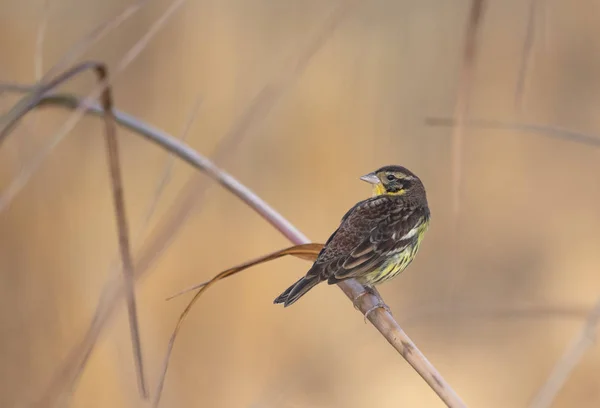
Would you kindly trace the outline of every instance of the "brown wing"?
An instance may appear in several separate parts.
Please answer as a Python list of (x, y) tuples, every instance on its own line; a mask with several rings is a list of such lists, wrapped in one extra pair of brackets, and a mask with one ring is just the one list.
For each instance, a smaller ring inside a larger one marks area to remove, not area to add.
[(406, 247), (416, 236), (405, 236), (428, 216), (428, 209), (421, 205), (412, 205), (406, 204), (398, 197), (382, 196), (368, 199), (359, 203), (350, 210), (343, 218), (340, 226), (328, 240), (315, 263), (307, 275), (320, 275), (321, 280), (328, 280), (329, 284), (359, 276), (372, 270), (384, 263), (389, 255)]

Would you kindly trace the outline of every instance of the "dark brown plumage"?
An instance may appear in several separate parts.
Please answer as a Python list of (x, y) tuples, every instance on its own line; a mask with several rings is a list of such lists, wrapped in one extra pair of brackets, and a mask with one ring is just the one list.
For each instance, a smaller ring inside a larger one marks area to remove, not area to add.
[(374, 197), (359, 202), (344, 215), (338, 228), (330, 237), (307, 274), (275, 299), (274, 303), (284, 303), (285, 307), (293, 303), (317, 284), (323, 281), (333, 284), (353, 277), (366, 286), (372, 286), (392, 278), (404, 270), (415, 256), (428, 225), (430, 217), (424, 186), (415, 174), (400, 166), (386, 166), (361, 178), (374, 184)]

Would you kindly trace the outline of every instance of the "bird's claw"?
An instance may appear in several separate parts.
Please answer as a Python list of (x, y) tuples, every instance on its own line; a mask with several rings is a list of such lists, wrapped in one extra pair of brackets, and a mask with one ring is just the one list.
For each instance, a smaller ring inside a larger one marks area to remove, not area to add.
[(355, 309), (360, 310), (360, 308), (358, 304), (359, 299), (368, 294), (376, 296), (380, 298), (379, 294), (375, 288), (369, 286), (365, 286), (364, 288), (365, 290), (358, 294), (353, 300), (353, 304)]
[(378, 301), (376, 305), (372, 307), (364, 313), (364, 320), (366, 324), (368, 318), (371, 313), (380, 308), (386, 310), (389, 314), (393, 314), (392, 313), (389, 307), (382, 301), (379, 293), (374, 287), (366, 286), (364, 291), (360, 293), (357, 297), (353, 299), (354, 308), (360, 310), (358, 303), (358, 300), (363, 296), (367, 294), (373, 295), (377, 297)]
[(364, 316), (364, 320), (365, 324), (366, 324), (370, 314), (371, 313), (378, 309), (383, 309), (389, 313), (391, 316), (392, 314), (391, 309), (384, 303), (378, 303), (365, 312)]

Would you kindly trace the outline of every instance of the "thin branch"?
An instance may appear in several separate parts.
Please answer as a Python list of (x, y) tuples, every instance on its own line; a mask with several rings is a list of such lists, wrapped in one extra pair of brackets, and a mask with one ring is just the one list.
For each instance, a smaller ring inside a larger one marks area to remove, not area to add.
[[(515, 123), (492, 120), (471, 120), (466, 123), (467, 127), (474, 128), (496, 130), (507, 130), (538, 134), (545, 136), (567, 141), (594, 147), (600, 147), (600, 136), (593, 135), (558, 127), (544, 125), (520, 123)], [(443, 127), (450, 126), (456, 126), (456, 121), (451, 118), (441, 118), (435, 117), (425, 119), (425, 124), (429, 126)]]
[[(121, 112), (115, 111), (116, 121), (154, 142), (200, 170), (204, 171), (212, 178), (247, 204), (295, 244), (311, 243), (306, 237), (264, 201), (230, 175), (220, 169), (206, 158), (171, 136)], [(465, 405), (460, 398), (419, 350), (386, 310), (379, 309), (369, 314), (368, 318), (387, 340), (409, 363), (449, 407), (464, 407)], [(350, 299), (358, 299), (355, 306), (364, 314), (374, 306), (383, 304), (382, 300), (369, 293), (355, 281), (351, 280), (340, 283), (339, 286)], [(123, 294), (118, 289), (106, 303), (110, 309), (95, 318), (92, 329), (81, 346), (75, 349), (75, 354), (89, 354), (102, 326), (104, 326), (114, 310), (112, 304)], [(77, 105), (77, 98), (63, 96), (59, 97), (45, 97), (44, 104), (56, 104), (69, 108)], [(137, 263), (137, 280), (148, 269), (147, 260)], [(90, 110), (93, 106), (86, 105)]]
[(530, 404), (530, 408), (547, 408), (551, 407), (556, 397), (567, 381), (569, 377), (586, 352), (596, 341), (597, 332), (600, 321), (600, 297), (588, 315), (586, 320), (578, 335), (574, 337), (562, 356), (554, 367), (548, 378), (536, 395)]

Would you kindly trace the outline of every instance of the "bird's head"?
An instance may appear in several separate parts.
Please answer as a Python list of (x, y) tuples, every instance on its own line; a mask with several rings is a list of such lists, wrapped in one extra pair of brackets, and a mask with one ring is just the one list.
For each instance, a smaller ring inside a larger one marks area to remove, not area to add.
[(361, 180), (365, 181), (373, 185), (373, 196), (385, 194), (391, 195), (420, 194), (425, 192), (424, 187), (420, 179), (413, 173), (404, 167), (392, 165), (383, 167), (375, 171), (361, 177)]

